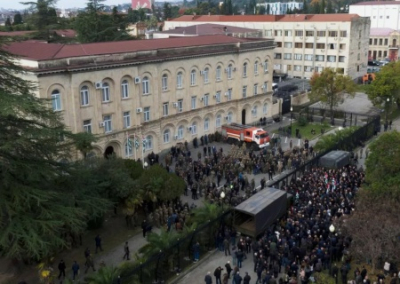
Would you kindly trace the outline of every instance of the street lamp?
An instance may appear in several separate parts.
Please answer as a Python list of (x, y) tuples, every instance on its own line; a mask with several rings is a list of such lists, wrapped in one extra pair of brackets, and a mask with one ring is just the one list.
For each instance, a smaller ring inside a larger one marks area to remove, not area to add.
[(292, 135), (292, 127), (293, 113), (293, 108), (291, 105), (290, 110), (290, 138)]

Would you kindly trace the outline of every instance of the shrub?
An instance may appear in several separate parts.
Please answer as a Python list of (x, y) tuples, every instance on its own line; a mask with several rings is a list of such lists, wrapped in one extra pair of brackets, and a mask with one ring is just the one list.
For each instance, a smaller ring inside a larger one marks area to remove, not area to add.
[(308, 120), (306, 116), (302, 115), (300, 115), (298, 119), (298, 125), (301, 126), (306, 126), (308, 124)]

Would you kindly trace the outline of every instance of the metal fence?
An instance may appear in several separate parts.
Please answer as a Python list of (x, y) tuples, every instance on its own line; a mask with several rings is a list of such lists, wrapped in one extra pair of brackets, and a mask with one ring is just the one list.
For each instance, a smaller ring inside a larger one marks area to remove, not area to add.
[(147, 259), (144, 263), (140, 263), (132, 269), (132, 270), (121, 275), (121, 283), (137, 284), (148, 283), (164, 283), (191, 265), (193, 265), (195, 250), (195, 244), (199, 243), (198, 251), (201, 260), (207, 252), (214, 250), (216, 247), (216, 234), (226, 226), (231, 226), (232, 220), (230, 208), (217, 218), (197, 227), (194, 231), (186, 235), (182, 234), (182, 238), (177, 240), (175, 244), (156, 254)]

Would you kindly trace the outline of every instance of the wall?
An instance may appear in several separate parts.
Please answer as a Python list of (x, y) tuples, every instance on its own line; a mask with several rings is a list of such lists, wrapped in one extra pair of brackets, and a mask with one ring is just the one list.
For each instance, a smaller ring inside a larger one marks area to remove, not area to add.
[(400, 29), (400, 20), (399, 16), (400, 10), (400, 3), (395, 5), (350, 5), (349, 10), (349, 14), (357, 14), (363, 17), (370, 17), (371, 21), (371, 28), (385, 28)]

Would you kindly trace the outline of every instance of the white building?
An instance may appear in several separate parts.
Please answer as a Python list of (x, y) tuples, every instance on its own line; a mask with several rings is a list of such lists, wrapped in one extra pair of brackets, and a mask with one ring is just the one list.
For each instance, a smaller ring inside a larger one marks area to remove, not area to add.
[(364, 75), (367, 71), (370, 25), (370, 20), (354, 14), (332, 14), (310, 15), (299, 14), (295, 15), (241, 15), (227, 16), (215, 15), (195, 16), (187, 15), (165, 22), (164, 30), (174, 29), (179, 27), (191, 26), (195, 24), (215, 23), (246, 28), (250, 28), (263, 31), (263, 36), (267, 38), (274, 38), (276, 43), (274, 54), (274, 73), (286, 73), (289, 77), (310, 78), (316, 72), (320, 72), (327, 67), (335, 69), (354, 78), (358, 78)]
[(302, 10), (303, 8), (303, 3), (295, 2), (286, 2), (288, 3), (280, 2), (275, 2), (273, 3), (260, 3), (256, 5), (259, 6), (263, 6), (268, 10), (267, 6), (268, 7), (269, 5), (269, 14), (276, 15), (283, 15), (287, 14), (288, 9), (290, 9), (292, 11), (296, 9), (297, 10)]
[(389, 28), (393, 29), (398, 30), (400, 29), (400, 1), (373, 1), (369, 2), (360, 2), (349, 6), (349, 14), (357, 14), (362, 17), (370, 17), (371, 23), (371, 28)]

